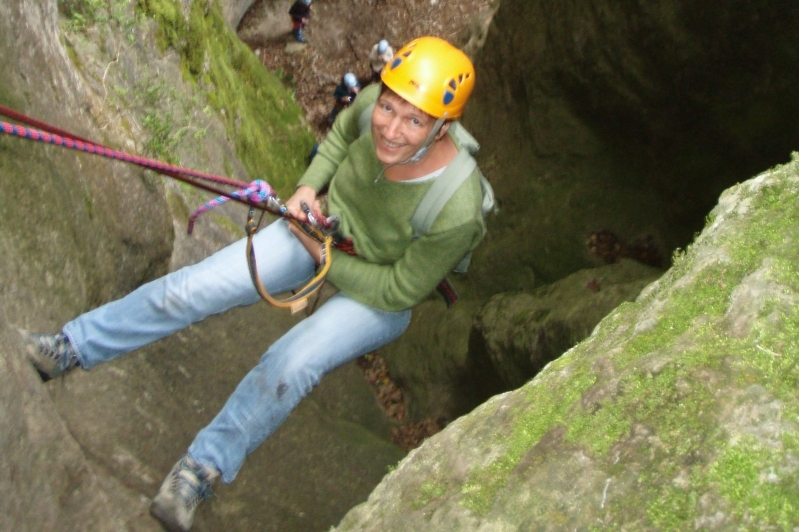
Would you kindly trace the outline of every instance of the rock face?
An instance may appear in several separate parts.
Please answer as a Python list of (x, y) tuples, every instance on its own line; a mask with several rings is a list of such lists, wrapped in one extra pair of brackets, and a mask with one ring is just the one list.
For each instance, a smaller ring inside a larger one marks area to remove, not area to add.
[[(88, 461), (79, 443), (72, 438), (37, 376), (20, 357), (7, 323), (44, 327), (122, 293), (167, 270), (172, 242), (172, 222), (159, 181), (139, 171), (96, 159), (64, 154), (57, 149), (6, 136), (0, 140), (0, 226), (0, 274), (2, 282), (0, 367), (5, 378), (0, 406), (2, 413), (0, 476), (1, 507), (0, 526), (3, 530), (126, 530), (129, 522), (147, 511), (138, 494), (111, 476), (105, 475)], [(103, 138), (89, 114), (96, 97), (73, 68), (58, 36), (56, 2), (14, 1), (0, 4), (0, 64), (3, 74), (0, 84), (0, 103), (55, 124), (66, 124), (79, 135)]]
[(796, 251), (799, 240), (799, 155), (793, 161), (726, 191), (708, 218), (708, 225), (664, 277), (648, 286), (634, 303), (625, 303), (605, 318), (587, 339), (548, 366), (529, 383), (515, 391), (500, 395), (458, 420), (409, 455), (374, 491), (369, 500), (348, 513), (336, 531), (568, 530), (604, 527), (622, 530), (686, 530), (791, 529), (799, 520), (795, 501), (799, 479), (796, 388), (799, 353), (799, 271)]
[[(3, 230), (0, 234), (0, 269), (3, 279), (13, 279), (14, 283), (3, 283), (3, 318), (8, 319), (35, 316), (40, 320), (61, 320), (89, 306), (126, 292), (152, 276), (166, 271), (172, 244), (171, 220), (159, 181), (137, 169), (86, 156), (66, 155), (59, 149), (5, 135), (0, 140), (3, 193), (0, 197)], [(56, 2), (4, 2), (0, 9), (4, 31), (0, 37), (1, 63), (4, 75), (0, 93), (2, 104), (57, 125), (68, 124), (73, 132), (84, 137), (103, 138), (93, 123), (92, 110), (98, 107), (99, 99), (74, 69), (63, 67), (71, 63), (58, 35)], [(58, 280), (65, 276), (72, 279), (68, 284)]]
[(502, 378), (504, 389), (516, 389), (535, 375), (548, 363), (588, 336), (600, 320), (623, 302), (634, 300), (645, 286), (662, 275), (663, 271), (624, 258), (620, 263), (578, 272), (561, 280), (528, 293), (508, 292), (494, 296), (475, 316), (475, 335), (482, 340), (481, 345), (473, 345), (472, 349), (486, 353), (498, 375)]
[(226, 20), (230, 26), (231, 29), (235, 30), (238, 26), (247, 11), (255, 2), (255, 0), (226, 0), (219, 2)]
[(441, 300), (426, 301), (414, 309), (409, 333), (381, 350), (390, 365), (391, 373), (401, 384), (409, 417), (416, 421), (429, 418), (443, 423), (469, 412), (491, 396), (520, 386), (531, 378), (545, 365), (588, 336), (600, 320), (623, 301), (633, 301), (645, 286), (659, 277), (664, 271), (624, 258), (619, 263), (577, 272), (561, 280), (534, 290), (501, 293), (484, 302), (463, 299), (449, 309)]

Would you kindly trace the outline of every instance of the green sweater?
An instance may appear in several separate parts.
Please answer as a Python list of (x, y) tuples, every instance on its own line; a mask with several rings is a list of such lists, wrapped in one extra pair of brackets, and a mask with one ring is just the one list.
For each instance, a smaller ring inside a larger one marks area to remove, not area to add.
[(484, 222), (481, 210), (482, 196), (477, 169), (455, 193), (439, 214), (428, 233), (414, 240), (410, 221), (420, 201), (433, 183), (433, 179), (415, 183), (391, 182), (381, 175), (382, 167), (376, 156), (371, 132), (360, 135), (358, 119), (363, 110), (376, 101), (379, 94), (379, 84), (365, 88), (351, 106), (341, 113), (299, 183), (319, 191), (329, 184), (328, 213), (340, 215), (342, 235), (352, 238), (358, 257), (334, 249), (327, 279), (340, 290), (357, 301), (388, 311), (404, 310), (421, 302), (457, 264), (465, 254), (477, 246), (484, 234)]

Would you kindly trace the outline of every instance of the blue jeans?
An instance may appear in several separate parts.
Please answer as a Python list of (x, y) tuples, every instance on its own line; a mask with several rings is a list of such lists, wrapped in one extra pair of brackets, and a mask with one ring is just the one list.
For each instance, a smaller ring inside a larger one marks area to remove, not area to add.
[[(339, 293), (294, 327), (272, 345), (240, 383), (214, 420), (197, 435), (188, 452), (200, 464), (219, 470), (224, 482), (232, 482), (247, 455), (276, 430), (302, 398), (316, 385), (324, 374), (345, 363), (387, 344), (401, 335), (409, 324), (410, 310), (389, 312), (368, 306)], [(84, 314), (66, 324), (63, 330), (76, 350), (81, 366), (88, 369), (155, 341), (205, 318), (237, 306), (249, 305), (261, 300), (251, 280), (245, 257), (246, 240), (240, 240), (199, 263), (182, 269), (140, 287), (125, 297)], [(313, 276), (315, 264), (301, 243), (289, 232), (286, 222), (281, 220), (261, 230), (253, 239), (259, 276), (270, 294), (284, 293), (301, 286)]]

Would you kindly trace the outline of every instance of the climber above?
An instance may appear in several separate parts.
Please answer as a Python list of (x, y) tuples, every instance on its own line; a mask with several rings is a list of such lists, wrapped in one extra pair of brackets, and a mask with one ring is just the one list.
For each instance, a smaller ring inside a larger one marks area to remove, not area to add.
[(288, 12), (292, 21), (292, 33), (294, 37), (298, 42), (304, 43), (308, 42), (303, 31), (310, 19), (313, 7), (312, 4), (312, 0), (295, 0)]

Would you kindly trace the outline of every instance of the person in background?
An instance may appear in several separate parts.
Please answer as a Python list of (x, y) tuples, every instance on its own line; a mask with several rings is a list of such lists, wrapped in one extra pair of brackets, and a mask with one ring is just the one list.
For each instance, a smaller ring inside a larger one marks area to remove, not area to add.
[(376, 82), (380, 80), (380, 74), (384, 66), (392, 60), (394, 55), (394, 51), (386, 39), (381, 40), (372, 47), (369, 57), (370, 65), (372, 71), (371, 82)]
[(354, 100), (357, 95), (360, 91), (360, 85), (354, 73), (349, 72), (344, 75), (340, 84), (336, 86), (334, 93), (335, 103), (333, 108), (327, 118), (327, 122), (332, 125), (340, 111), (347, 108)]
[[(339, 292), (277, 339), (239, 384), (215, 418), (200, 431), (166, 477), (149, 509), (171, 532), (187, 532), (192, 526), (198, 505), (211, 496), (214, 482), (232, 483), (248, 455), (270, 436), (327, 372), (396, 340), (409, 325), (412, 308), (427, 298), (445, 276), (483, 239), (485, 229), (480, 171), (475, 167), (455, 190), (426, 232), (416, 238), (411, 218), (437, 181), (465, 148), (453, 130), (462, 127), (458, 122), (474, 87), (475, 69), (465, 53), (437, 37), (422, 37), (407, 44), (381, 74), (382, 84), (371, 84), (350, 107), (341, 113), (285, 206), (294, 218), (307, 223), (307, 208), (315, 214), (338, 214), (342, 239), (350, 249), (332, 249), (327, 279)], [(45, 376), (52, 379), (78, 368), (89, 370), (229, 309), (258, 303), (260, 297), (247, 266), (245, 238), (199, 262), (143, 285), (121, 299), (104, 304), (67, 322), (57, 334), (41, 334), (20, 330), (30, 362)], [(269, 293), (286, 293), (305, 284), (328, 259), (319, 243), (281, 218), (254, 235), (259, 277)], [(371, 128), (363, 134), (359, 118), (368, 112)], [(197, 355), (214, 362), (213, 345)], [(318, 195), (327, 189), (326, 213)], [(99, 388), (86, 400), (102, 400)]]
[(298, 42), (305, 43), (308, 42), (303, 31), (311, 16), (312, 4), (312, 0), (296, 0), (290, 8), (289, 12), (292, 22), (292, 34)]

